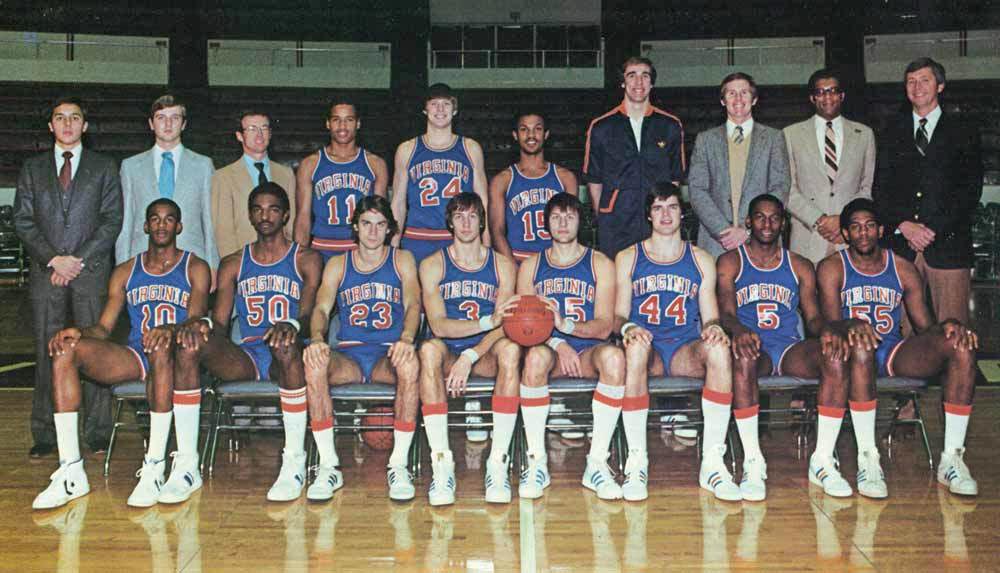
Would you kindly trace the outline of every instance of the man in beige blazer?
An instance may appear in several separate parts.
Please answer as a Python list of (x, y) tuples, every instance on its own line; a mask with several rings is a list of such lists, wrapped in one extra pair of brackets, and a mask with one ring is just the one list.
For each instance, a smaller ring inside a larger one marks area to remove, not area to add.
[[(295, 176), (291, 169), (269, 158), (268, 151), (271, 135), (271, 119), (267, 113), (255, 110), (248, 110), (241, 113), (235, 137), (241, 144), (243, 153), (241, 158), (215, 172), (211, 180), (211, 200), (215, 239), (221, 257), (225, 256), (256, 240), (258, 235), (249, 222), (247, 202), (251, 190), (265, 181), (274, 181), (291, 195), (295, 188)], [(287, 225), (285, 235), (291, 240), (291, 229)], [(295, 207), (293, 203), (290, 217), (294, 217)]]
[(809, 80), (809, 97), (817, 113), (807, 120), (785, 127), (784, 133), (787, 144), (791, 174), (791, 189), (788, 209), (792, 216), (790, 249), (816, 263), (828, 255), (846, 246), (840, 233), (839, 214), (847, 203), (859, 197), (870, 198), (874, 174), (876, 150), (873, 132), (868, 126), (841, 117), (841, 109), (845, 96), (838, 74), (830, 69), (824, 69), (813, 73)]

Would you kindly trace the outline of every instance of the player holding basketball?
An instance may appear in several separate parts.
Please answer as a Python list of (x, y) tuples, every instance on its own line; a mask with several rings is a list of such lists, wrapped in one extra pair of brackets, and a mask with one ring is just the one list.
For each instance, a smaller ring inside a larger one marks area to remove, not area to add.
[[(158, 199), (147, 206), (144, 230), (149, 237), (147, 251), (119, 265), (113, 270), (108, 287), (108, 299), (97, 324), (84, 329), (68, 328), (60, 331), (49, 341), (49, 352), (53, 359), (54, 414), (60, 462), (60, 468), (52, 475), (50, 485), (33, 500), (33, 509), (56, 508), (88, 493), (90, 489), (80, 453), (77, 420), (81, 397), (80, 374), (96, 382), (111, 385), (137, 379), (147, 381), (147, 396), (150, 403), (150, 430), (147, 450), (139, 474), (140, 480), (126, 502), (131, 506), (148, 507), (156, 504), (164, 493), (165, 456), (174, 404), (173, 339), (175, 329), (186, 320), (196, 320), (206, 312), (210, 277), (209, 266), (193, 254), (176, 249), (176, 237), (182, 230), (180, 207), (170, 199)], [(123, 307), (127, 310), (131, 326), (126, 346), (109, 340)], [(180, 402), (175, 408), (182, 417)]]
[[(627, 366), (624, 387), (619, 389), (618, 407), (621, 411), (629, 449), (622, 489), (626, 500), (643, 500), (648, 496), (648, 456), (646, 446), (647, 421), (649, 404), (648, 376), (684, 376), (706, 379), (701, 401), (704, 424), (702, 460), (699, 476), (700, 485), (721, 500), (741, 500), (742, 496), (723, 460), (732, 399), (732, 378), (729, 339), (719, 323), (715, 288), (716, 276), (713, 258), (705, 251), (680, 239), (682, 212), (680, 188), (671, 183), (657, 183), (646, 197), (645, 213), (653, 229), (650, 237), (622, 251), (616, 256), (617, 292), (615, 316), (623, 338)], [(617, 409), (605, 422), (612, 432), (618, 414)], [(595, 437), (598, 421), (595, 415)]]
[(577, 197), (566, 193), (553, 196), (544, 209), (544, 224), (552, 238), (552, 246), (522, 262), (518, 272), (517, 293), (523, 295), (535, 294), (543, 297), (553, 314), (556, 331), (545, 344), (532, 347), (526, 353), (520, 391), (521, 407), (528, 450), (528, 463), (520, 478), (519, 496), (523, 498), (539, 498), (550, 482), (544, 440), (549, 404), (548, 379), (553, 372), (568, 378), (598, 377), (599, 381), (593, 399), (594, 433), (582, 483), (603, 499), (618, 499), (622, 497), (621, 488), (614, 482), (607, 464), (608, 450), (623, 395), (624, 356), (620, 348), (604, 342), (611, 332), (615, 297), (614, 266), (605, 255), (579, 244), (578, 237), (582, 207)]
[(481, 238), (486, 225), (485, 209), (477, 194), (462, 194), (451, 199), (446, 208), (447, 225), (454, 238), (451, 245), (424, 259), (419, 268), (425, 314), (435, 337), (422, 343), (419, 351), (421, 368), (420, 389), (423, 416), (431, 453), (433, 476), (428, 497), (431, 505), (454, 504), (455, 488), (454, 464), (448, 441), (447, 412), (447, 397), (463, 395), (470, 374), (497, 378), (492, 402), (494, 435), (492, 449), (486, 465), (486, 502), (509, 503), (511, 499), (508, 451), (517, 416), (521, 347), (505, 338), (501, 328), (504, 316), (515, 303), (516, 268), (512, 260), (483, 245)]
[[(195, 410), (186, 420), (185, 441), (178, 440), (179, 454), (173, 466), (185, 468), (189, 477), (186, 490), (176, 497), (188, 496), (201, 486), (196, 449), (200, 403), (199, 364), (222, 381), (278, 379), (285, 439), (279, 476), (267, 493), (268, 501), (289, 501), (298, 498), (305, 483), (305, 451), (306, 403), (300, 330), (308, 327), (323, 262), (318, 253), (287, 239), (283, 231), (289, 216), (289, 200), (285, 190), (275, 183), (269, 182), (256, 186), (248, 197), (249, 220), (257, 233), (257, 240), (222, 259), (218, 274), (218, 287), (212, 317), (186, 325), (178, 334), (177, 341), (180, 345), (175, 360), (175, 403), (181, 395)], [(235, 345), (229, 338), (229, 323), (235, 307), (241, 342)], [(178, 437), (182, 433), (178, 415)]]
[[(332, 404), (328, 386), (366, 381), (397, 385), (394, 412), (394, 443), (387, 470), (390, 499), (411, 500), (415, 492), (407, 465), (407, 456), (414, 436), (419, 391), (418, 384), (420, 366), (414, 343), (420, 320), (420, 287), (413, 257), (409, 252), (388, 246), (398, 229), (388, 201), (378, 195), (362, 199), (354, 213), (352, 227), (358, 248), (330, 258), (325, 268), (312, 320), (312, 342), (304, 354), (308, 400), (312, 431), (320, 458), (316, 479), (306, 492), (309, 500), (328, 500), (344, 483), (334, 445)], [(325, 335), (334, 302), (339, 303), (339, 343), (335, 352), (330, 350)]]
[(564, 192), (576, 195), (578, 191), (577, 179), (571, 171), (544, 159), (544, 145), (550, 135), (542, 113), (533, 111), (516, 115), (512, 134), (520, 149), (519, 161), (492, 177), (489, 186), (489, 228), (495, 250), (519, 262), (551, 246), (551, 238), (544, 226), (544, 207), (552, 196)]
[[(458, 110), (457, 99), (446, 84), (431, 85), (424, 102), (423, 112), (427, 119), (425, 134), (401, 143), (395, 152), (392, 209), (396, 221), (406, 229), (401, 238), (395, 238), (394, 243), (411, 252), (417, 263), (447, 244), (452, 238), (446, 226), (445, 208), (448, 200), (464, 192), (474, 192), (487, 206), (487, 183), (482, 149), (476, 140), (452, 133), (452, 121)], [(488, 232), (483, 239), (484, 244), (489, 245)]]
[[(815, 272), (810, 261), (781, 247), (780, 238), (785, 219), (785, 207), (777, 197), (766, 193), (751, 200), (746, 224), (751, 236), (745, 244), (720, 256), (717, 262), (718, 283), (717, 292), (722, 324), (732, 336), (734, 407), (733, 411), (744, 451), (743, 474), (739, 486), (743, 500), (760, 501), (766, 497), (766, 464), (758, 439), (759, 375), (784, 375), (810, 379), (821, 378), (821, 388), (830, 389), (842, 386), (849, 373), (854, 355), (851, 349), (863, 357), (864, 350), (860, 345), (848, 346), (848, 338), (865, 334), (857, 326), (838, 321), (826, 327), (819, 310)], [(819, 401), (820, 412), (831, 406), (829, 392), (820, 392)], [(802, 339), (799, 314), (800, 310), (807, 330), (820, 338)], [(828, 468), (830, 479), (834, 479), (836, 468)], [(874, 489), (865, 494), (881, 498)], [(820, 435), (824, 434), (826, 427), (820, 426)]]
[(351, 221), (354, 209), (361, 199), (372, 194), (385, 197), (387, 192), (388, 178), (387, 166), (382, 158), (360, 147), (356, 139), (361, 125), (356, 104), (343, 99), (331, 101), (326, 126), (330, 136), (330, 143), (302, 160), (297, 173), (294, 238), (300, 245), (310, 245), (322, 255), (325, 262), (336, 253), (356, 248), (351, 236)]
[[(876, 375), (924, 378), (941, 375), (945, 424), (944, 447), (938, 467), (938, 481), (955, 494), (978, 495), (978, 484), (963, 461), (965, 438), (972, 407), (976, 367), (977, 335), (952, 318), (935, 324), (924, 298), (924, 285), (913, 264), (878, 245), (883, 231), (874, 203), (867, 199), (855, 199), (845, 206), (840, 216), (841, 232), (849, 247), (822, 260), (817, 271), (822, 312), (827, 321), (843, 319), (863, 321), (871, 324), (878, 344), (871, 344), (870, 339), (853, 342), (867, 347), (869, 359), (851, 369), (850, 383), (829, 391), (839, 402), (820, 414), (820, 429), (826, 422), (832, 429), (824, 436), (818, 436), (816, 450), (810, 459), (809, 478), (829, 495), (840, 497), (851, 495), (850, 485), (842, 479), (831, 484), (829, 479), (823, 480), (823, 473), (834, 466), (832, 457), (845, 406), (849, 405), (857, 443), (859, 491), (866, 496), (869, 482), (878, 483), (881, 498), (887, 494), (875, 439), (876, 397)], [(904, 304), (916, 334), (903, 338), (899, 328)]]

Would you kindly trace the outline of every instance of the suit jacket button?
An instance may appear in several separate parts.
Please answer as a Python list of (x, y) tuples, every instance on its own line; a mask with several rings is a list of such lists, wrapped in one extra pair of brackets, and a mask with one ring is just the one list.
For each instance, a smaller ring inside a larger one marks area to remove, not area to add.
[(922, 197), (922, 192), (917, 192), (916, 195), (917, 199), (918, 198)]
[(918, 214), (914, 216), (914, 220), (919, 220), (919, 214)]

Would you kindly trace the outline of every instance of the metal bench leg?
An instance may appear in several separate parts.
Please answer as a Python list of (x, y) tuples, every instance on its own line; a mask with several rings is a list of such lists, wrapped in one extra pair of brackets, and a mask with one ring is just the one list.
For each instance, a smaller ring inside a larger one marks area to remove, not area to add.
[(913, 393), (910, 398), (914, 407), (914, 421), (919, 427), (922, 440), (927, 457), (930, 470), (934, 471), (935, 467), (931, 450), (924, 422), (920, 408), (917, 394)]
[(117, 401), (113, 421), (113, 425), (111, 435), (109, 439), (108, 448), (105, 457), (103, 474), (106, 478), (109, 474), (111, 458), (116, 441), (118, 428), (120, 424), (119, 420), (124, 406), (124, 399), (119, 398)]
[[(199, 422), (199, 429), (206, 428), (202, 433), (203, 443), (201, 450), (199, 469), (204, 476), (209, 447), (211, 443), (213, 434), (218, 423), (218, 419), (214, 414), (216, 404), (215, 403), (216, 398), (213, 393), (209, 407), (207, 409), (207, 415), (203, 409), (199, 413), (200, 417)], [(208, 423), (207, 427), (203, 426), (202, 420), (207, 418)]]
[(223, 412), (225, 405), (225, 399), (221, 396), (217, 396), (215, 406), (215, 422), (211, 438), (211, 445), (209, 449), (208, 474), (211, 478), (214, 474), (214, 465), (216, 457), (218, 440)]

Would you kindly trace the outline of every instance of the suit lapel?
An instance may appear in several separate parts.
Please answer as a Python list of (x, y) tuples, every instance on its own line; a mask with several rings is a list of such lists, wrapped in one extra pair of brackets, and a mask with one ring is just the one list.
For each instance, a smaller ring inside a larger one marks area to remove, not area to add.
[(717, 139), (717, 143), (719, 147), (719, 151), (722, 161), (721, 171), (720, 175), (722, 185), (719, 187), (725, 191), (724, 197), (731, 197), (731, 184), (729, 172), (729, 155), (727, 129), (726, 124), (724, 124), (716, 130)]
[(746, 192), (748, 185), (752, 178), (756, 165), (760, 162), (759, 157), (764, 150), (764, 145), (762, 140), (764, 133), (759, 124), (755, 124), (753, 131), (751, 132), (750, 143), (747, 158), (747, 163), (741, 187), (741, 200), (740, 210), (742, 213), (742, 205), (749, 200)]

